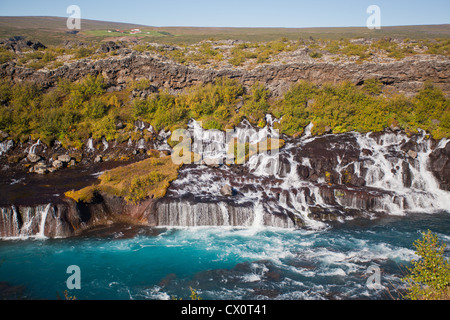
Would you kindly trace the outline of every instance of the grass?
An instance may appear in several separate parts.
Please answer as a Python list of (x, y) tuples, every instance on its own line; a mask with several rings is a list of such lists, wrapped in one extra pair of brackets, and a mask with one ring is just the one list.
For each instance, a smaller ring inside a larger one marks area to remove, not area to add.
[(82, 189), (77, 191), (73, 190), (66, 193), (65, 196), (71, 198), (77, 202), (91, 203), (97, 193), (104, 193), (124, 198), (129, 203), (135, 203), (150, 198), (157, 199), (163, 197), (171, 182), (177, 178), (179, 166), (174, 164), (170, 156), (160, 158), (149, 158), (140, 162), (117, 168), (106, 172), (99, 177), (99, 183)]
[(243, 164), (247, 162), (251, 156), (258, 154), (267, 153), (271, 151), (277, 151), (281, 149), (285, 145), (285, 141), (281, 139), (276, 139), (270, 138), (265, 140), (258, 143), (253, 143), (238, 141), (236, 139), (230, 142), (228, 146), (228, 154), (234, 155), (235, 164)]

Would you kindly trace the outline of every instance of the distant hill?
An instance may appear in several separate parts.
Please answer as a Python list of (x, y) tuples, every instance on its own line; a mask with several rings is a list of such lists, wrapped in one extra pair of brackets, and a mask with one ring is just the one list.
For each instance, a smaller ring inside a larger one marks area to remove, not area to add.
[[(124, 23), (109, 22), (83, 19), (81, 23), (81, 32), (77, 34), (69, 34), (66, 25), (67, 17), (0, 17), (0, 38), (5, 38), (13, 36), (23, 36), (29, 39), (36, 40), (48, 45), (57, 44), (65, 40), (101, 41), (109, 38), (126, 37), (131, 37), (143, 38), (150, 41), (165, 43), (185, 43), (190, 44), (208, 39), (225, 40), (229, 39), (251, 41), (269, 41), (285, 37), (292, 40), (311, 38), (332, 39), (366, 37), (370, 38), (395, 37), (415, 39), (450, 38), (450, 24), (438, 25), (404, 26), (384, 27), (380, 30), (372, 30), (362, 27), (328, 28), (215, 28), (193, 27), (155, 27)], [(133, 35), (107, 31), (116, 29), (128, 32), (133, 29), (140, 29), (142, 33)]]

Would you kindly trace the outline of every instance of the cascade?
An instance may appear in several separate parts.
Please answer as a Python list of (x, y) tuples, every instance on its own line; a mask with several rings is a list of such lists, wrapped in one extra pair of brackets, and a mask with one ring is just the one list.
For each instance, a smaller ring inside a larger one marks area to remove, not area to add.
[[(300, 224), (317, 230), (327, 226), (320, 220), (329, 219), (343, 221), (359, 215), (370, 217), (382, 214), (405, 214), (410, 211), (424, 211), (447, 210), (450, 206), (448, 192), (441, 190), (428, 165), (429, 156), (433, 150), (430, 140), (424, 135), (413, 138), (400, 133), (385, 132), (377, 134), (348, 133), (341, 136), (329, 135), (314, 138), (311, 133), (314, 124), (309, 124), (301, 138), (287, 141), (285, 147), (277, 153), (262, 153), (254, 155), (237, 171), (243, 173), (237, 175), (227, 166), (213, 169), (202, 166), (181, 169), (181, 174), (168, 190), (169, 199), (177, 202), (176, 208), (164, 212), (172, 217), (171, 224), (181, 225), (188, 220), (187, 225), (225, 225), (224, 212), (229, 213), (229, 221), (233, 222), (232, 209), (247, 211), (247, 219), (241, 219), (239, 225), (256, 228), (263, 226), (293, 227)], [(245, 119), (231, 134), (213, 130), (205, 130), (196, 120), (191, 120), (188, 127), (193, 143), (193, 150), (204, 158), (211, 157), (222, 158), (226, 156), (228, 139), (236, 138), (253, 143), (260, 142), (269, 137), (279, 137), (272, 125), (277, 121), (267, 115), (267, 127), (254, 129)], [(219, 189), (225, 184), (232, 185), (237, 194), (230, 202), (223, 202)], [(417, 157), (412, 160), (402, 148), (413, 141), (417, 146)], [(316, 181), (300, 177), (299, 172), (303, 167), (318, 174)], [(321, 153), (332, 167), (323, 168), (314, 156)], [(325, 176), (319, 176), (319, 170), (335, 172), (333, 184), (328, 179), (334, 174), (326, 172)], [(358, 186), (349, 183), (352, 176), (359, 182)], [(445, 139), (435, 148), (443, 148), (447, 144)], [(410, 186), (406, 174), (411, 176)]]
[[(431, 140), (425, 138), (426, 134), (422, 130), (422, 135), (415, 141), (417, 148), (417, 156), (414, 160), (401, 150), (401, 146), (412, 139), (403, 134), (384, 133), (378, 141), (368, 135), (355, 134), (359, 145), (361, 149), (371, 150), (370, 154), (366, 155), (358, 165), (360, 175), (360, 166), (367, 167), (367, 172), (363, 177), (366, 181), (368, 186), (392, 192), (393, 196), (386, 196), (380, 201), (381, 207), (388, 208), (391, 213), (404, 213), (405, 210), (418, 211), (448, 210), (450, 207), (450, 198), (448, 192), (440, 189), (436, 179), (428, 168), (429, 156), (433, 150), (431, 146)], [(445, 147), (446, 143), (446, 138), (438, 144), (437, 149)], [(409, 174), (411, 175), (411, 183), (405, 183), (404, 177)]]
[[(344, 221), (358, 216), (371, 217), (387, 214), (404, 215), (412, 211), (429, 212), (448, 211), (450, 207), (450, 194), (441, 189), (438, 181), (430, 170), (430, 155), (438, 149), (446, 148), (448, 140), (443, 138), (435, 147), (424, 131), (417, 135), (410, 137), (403, 133), (384, 132), (363, 134), (354, 132), (338, 135), (311, 136), (312, 124), (308, 125), (300, 138), (280, 137), (273, 127), (279, 120), (267, 115), (265, 128), (254, 128), (246, 119), (232, 131), (206, 130), (195, 119), (189, 122), (188, 129), (193, 142), (192, 151), (200, 155), (202, 159), (226, 159), (229, 140), (235, 138), (252, 143), (261, 142), (268, 138), (282, 138), (287, 142), (279, 152), (263, 152), (252, 155), (244, 165), (188, 165), (181, 168), (177, 179), (171, 183), (164, 198), (157, 200), (153, 214), (149, 218), (149, 225), (175, 227), (220, 226), (243, 227), (258, 230), (265, 226), (288, 228), (302, 226), (314, 229), (327, 228), (327, 221)], [(0, 238), (22, 237), (33, 237), (41, 238), (65, 235), (70, 228), (55, 207), (49, 204), (33, 207), (9, 207), (0, 209)], [(158, 134), (156, 146), (159, 150), (171, 150), (166, 141), (172, 132), (161, 130)], [(137, 141), (137, 148), (145, 148), (145, 140)], [(231, 186), (232, 193), (222, 192), (223, 186)], [(102, 139), (105, 149), (109, 147), (106, 140)], [(88, 141), (88, 150), (92, 140)], [(129, 143), (134, 145), (130, 138)]]
[(8, 140), (6, 141), (0, 142), (0, 156), (1, 156), (5, 153), (7, 153), (10, 149), (14, 147), (14, 141), (12, 140)]
[(102, 141), (102, 143), (104, 147), (104, 150), (102, 151), (104, 151), (108, 150), (109, 146), (109, 145), (105, 138), (103, 136)]
[(36, 150), (36, 147), (40, 145), (41, 144), (41, 140), (39, 138), (36, 143), (31, 146), (28, 153), (31, 154), (35, 154)]
[(39, 231), (36, 236), (39, 238), (45, 238), (45, 227), (47, 219), (47, 217), (51, 207), (51, 204), (48, 204), (42, 212), (40, 212), (40, 220)]
[(137, 143), (137, 149), (144, 149), (146, 148), (145, 143), (145, 139), (141, 138), (143, 139), (140, 139)]
[(89, 152), (94, 152), (95, 150), (93, 142), (93, 138), (89, 138), (87, 144), (88, 153)]
[[(34, 207), (22, 207), (18, 208), (14, 206), (0, 209), (0, 238), (6, 239), (13, 238), (27, 239), (29, 238), (46, 239), (48, 231), (52, 231), (55, 236), (63, 236), (65, 227), (60, 220), (61, 219), (54, 216), (53, 208), (52, 204), (47, 204)], [(50, 219), (50, 212), (53, 213), (52, 219)], [(51, 227), (52, 230), (47, 230), (47, 227)]]

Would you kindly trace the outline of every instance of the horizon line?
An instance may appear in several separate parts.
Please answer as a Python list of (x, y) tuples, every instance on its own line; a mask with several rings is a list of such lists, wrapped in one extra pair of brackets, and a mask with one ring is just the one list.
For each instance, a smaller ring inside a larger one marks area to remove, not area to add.
[[(212, 29), (214, 28), (221, 29), (225, 28), (234, 29), (313, 29), (348, 28), (367, 28), (367, 26), (327, 26), (305, 27), (285, 27), (279, 26), (275, 27), (259, 26), (252, 27), (244, 26), (202, 26), (176, 25), (154, 26), (131, 22), (122, 22), (116, 21), (102, 20), (87, 18), (81, 18), (81, 21), (85, 20), (90, 21), (102, 22), (107, 23), (112, 23), (133, 25), (145, 27), (156, 28), (208, 28)], [(411, 24), (397, 25), (381, 26), (381, 28), (401, 27), (440, 26), (445, 26), (450, 25), (450, 21), (449, 23), (423, 24)], [(44, 16), (40, 15), (32, 16), (6, 16), (0, 15), (0, 18), (52, 18), (67, 19), (70, 17), (58, 16)]]

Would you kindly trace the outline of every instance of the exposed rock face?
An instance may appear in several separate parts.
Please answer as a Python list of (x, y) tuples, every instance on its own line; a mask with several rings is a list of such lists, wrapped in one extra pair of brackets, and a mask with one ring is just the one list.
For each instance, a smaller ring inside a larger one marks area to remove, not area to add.
[[(401, 92), (412, 94), (421, 88), (423, 82), (428, 80), (442, 88), (446, 93), (450, 93), (450, 85), (447, 80), (450, 69), (449, 59), (442, 56), (433, 56), (419, 55), (388, 63), (365, 62), (360, 64), (349, 62), (344, 63), (308, 61), (294, 62), (287, 64), (272, 64), (262, 65), (250, 70), (238, 68), (222, 69), (215, 70), (184, 66), (151, 54), (142, 54), (134, 51), (129, 53), (95, 61), (88, 59), (80, 60), (51, 71), (45, 70), (37, 71), (17, 66), (13, 63), (2, 65), (0, 69), (0, 77), (19, 81), (28, 80), (38, 83), (44, 87), (54, 86), (59, 78), (75, 81), (90, 74), (97, 75), (103, 75), (107, 82), (109, 87), (120, 89), (125, 84), (127, 79), (138, 79), (145, 78), (151, 80), (153, 86), (160, 88), (168, 88), (176, 91), (198, 83), (212, 82), (218, 77), (226, 77), (240, 80), (246, 87), (258, 82), (264, 83), (275, 95), (279, 95), (300, 79), (320, 83), (349, 80), (356, 84), (362, 84), (366, 79), (375, 78)], [(105, 44), (103, 50), (108, 50), (116, 48)]]
[[(352, 133), (314, 137), (307, 134), (298, 138), (283, 137), (287, 144), (277, 153), (262, 153), (252, 156), (246, 164), (209, 166), (200, 163), (185, 165), (180, 169), (178, 179), (172, 182), (163, 198), (146, 200), (136, 204), (126, 202), (123, 198), (105, 194), (96, 194), (91, 203), (77, 203), (62, 196), (68, 190), (65, 181), (60, 182), (60, 189), (49, 191), (53, 194), (60, 191), (61, 197), (51, 199), (51, 204), (33, 203), (25, 205), (15, 205), (13, 200), (0, 208), (0, 237), (68, 237), (100, 225), (116, 223), (141, 224), (148, 226), (240, 226), (257, 228), (267, 226), (286, 228), (303, 227), (314, 228), (331, 221), (342, 221), (358, 217), (370, 218), (393, 214), (406, 214), (410, 211), (437, 211), (450, 209), (449, 197), (450, 165), (450, 142), (445, 139), (439, 142), (428, 138), (425, 133), (409, 137), (405, 133), (388, 131), (368, 134)], [(216, 156), (225, 149), (219, 132), (195, 128), (194, 145), (202, 146), (201, 159), (207, 154)], [(247, 135), (260, 136), (261, 132), (273, 132), (268, 128), (253, 128), (244, 123), (236, 128), (236, 135), (245, 141)], [(42, 160), (31, 168), (44, 173), (52, 169)], [(27, 184), (31, 184), (27, 192), (33, 191), (33, 181), (27, 180), (24, 186), (17, 189), (21, 196)], [(85, 173), (80, 169), (80, 173), (89, 176), (93, 182), (92, 172)], [(40, 178), (36, 178), (36, 186), (41, 184)], [(85, 176), (75, 177), (79, 180), (86, 180)], [(4, 192), (13, 187), (14, 180)], [(71, 185), (76, 181), (69, 177)], [(132, 147), (136, 152), (138, 143)], [(97, 172), (106, 169), (98, 167)], [(36, 199), (43, 199), (40, 193)], [(97, 166), (106, 165), (98, 162)]]
[(108, 53), (119, 49), (123, 47), (121, 46), (116, 43), (112, 41), (108, 41), (110, 42), (102, 43), (100, 47), (97, 51), (97, 53)]
[(38, 42), (34, 42), (29, 40), (25, 40), (23, 37), (17, 36), (5, 40), (1, 40), (0, 42), (0, 46), (12, 51), (19, 52), (28, 50), (32, 49), (33, 50), (43, 49), (47, 48), (42, 43)]
[(445, 147), (434, 150), (430, 155), (430, 159), (429, 163), (430, 165), (430, 169), (433, 173), (435, 177), (439, 180), (441, 189), (446, 190), (450, 190), (450, 141), (446, 141)]

